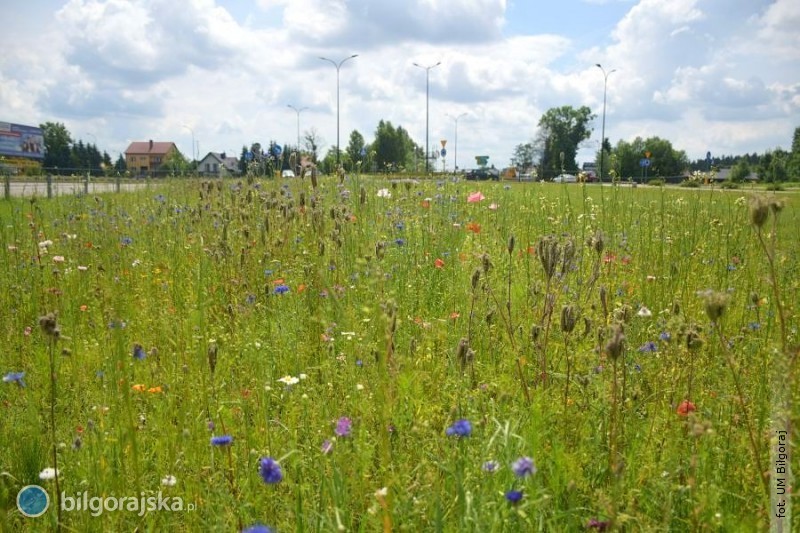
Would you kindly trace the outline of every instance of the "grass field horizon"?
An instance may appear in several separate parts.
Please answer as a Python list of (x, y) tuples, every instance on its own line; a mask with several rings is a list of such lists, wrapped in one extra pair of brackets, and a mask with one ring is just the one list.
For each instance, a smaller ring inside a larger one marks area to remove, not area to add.
[[(140, 191), (0, 201), (3, 295), (0, 401), (5, 445), (0, 451), (0, 497), (8, 530), (41, 531), (70, 531), (241, 531), (261, 523), (277, 531), (747, 531), (768, 529), (779, 497), (777, 461), (781, 428), (797, 427), (797, 303), (800, 299), (798, 199), (794, 193), (533, 183), (481, 183), (447, 179), (402, 183), (355, 175), (339, 180), (178, 180), (154, 181)], [(56, 510), (62, 493), (74, 504), (82, 497), (139, 499), (127, 511)], [(17, 508), (17, 493), (25, 485), (40, 485), (49, 492), (50, 509), (38, 518), (25, 518)], [(173, 498), (184, 510), (134, 512), (150, 497)], [(788, 433), (785, 445), (790, 451), (797, 434)]]

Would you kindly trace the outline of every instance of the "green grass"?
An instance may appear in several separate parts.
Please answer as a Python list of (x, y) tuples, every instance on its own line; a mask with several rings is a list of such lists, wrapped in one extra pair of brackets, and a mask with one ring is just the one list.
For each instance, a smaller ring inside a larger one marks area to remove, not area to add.
[[(39, 316), (57, 311), (62, 338), (55, 344), (56, 428), (60, 489), (68, 496), (177, 496), (197, 509), (187, 512), (62, 513), (64, 531), (236, 531), (258, 521), (284, 531), (581, 531), (593, 517), (626, 531), (749, 531), (767, 528), (770, 503), (757, 467), (769, 467), (775, 389), (798, 391), (794, 369), (785, 364), (787, 347), (796, 344), (800, 291), (797, 199), (785, 193), (786, 207), (762, 227), (769, 251), (775, 249), (775, 270), (788, 330), (783, 336), (767, 259), (749, 217), (748, 192), (699, 189), (451, 182), (392, 185), (381, 178), (353, 177), (342, 183), (325, 177), (316, 191), (307, 180), (212, 183), (188, 181), (153, 182), (146, 190), (129, 193), (0, 202), (0, 223), (2, 374), (24, 371), (26, 387), (0, 382), (0, 471), (1, 523), (14, 530), (45, 531), (56, 528), (54, 481), (39, 481), (39, 471), (52, 465), (50, 341), (38, 328)], [(44, 516), (29, 520), (16, 511), (16, 492), (29, 483), (50, 489), (51, 507)], [(708, 318), (700, 291), (724, 292), (730, 298), (716, 327)], [(549, 281), (536, 248), (548, 235), (561, 256)], [(280, 459), (284, 479), (267, 486), (257, 472), (260, 457)], [(624, 347), (616, 361), (608, 355), (609, 326), (624, 321)], [(522, 455), (534, 459), (538, 472), (517, 479), (509, 465)], [(445, 429), (462, 417), (472, 423), (471, 437), (447, 437)], [(337, 419), (347, 416), (353, 420), (351, 436), (333, 438)], [(562, 307), (572, 304), (578, 315), (573, 331), (561, 324)], [(231, 447), (212, 447), (211, 436), (231, 434)], [(503, 496), (511, 488), (523, 491), (523, 500), (512, 506)], [(697, 407), (688, 417), (676, 412), (684, 399)], [(286, 387), (279, 378), (304, 374), (297, 384)], [(479, 189), (486, 199), (468, 204), (468, 194)], [(146, 359), (133, 358), (134, 344), (142, 345)], [(500, 465), (494, 474), (482, 470), (490, 459)], [(687, 348), (689, 331), (703, 341)], [(320, 451), (326, 438), (334, 442), (329, 454)], [(175, 486), (160, 485), (168, 474), (176, 477)], [(638, 350), (652, 340), (658, 351)], [(386, 187), (392, 198), (377, 196)]]

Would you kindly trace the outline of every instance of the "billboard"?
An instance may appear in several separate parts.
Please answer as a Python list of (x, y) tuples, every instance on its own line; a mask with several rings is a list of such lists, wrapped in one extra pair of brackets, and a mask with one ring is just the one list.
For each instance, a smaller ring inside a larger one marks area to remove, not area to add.
[(45, 151), (43, 132), (40, 128), (4, 122), (0, 122), (0, 155), (12, 157), (21, 157), (37, 159), (44, 159)]

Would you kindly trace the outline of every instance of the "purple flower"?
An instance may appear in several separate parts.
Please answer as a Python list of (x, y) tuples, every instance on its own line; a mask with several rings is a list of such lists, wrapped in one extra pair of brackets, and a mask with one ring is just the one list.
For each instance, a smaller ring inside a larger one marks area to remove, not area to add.
[(207, 424), (207, 427), (209, 431), (213, 431), (215, 428), (215, 423), (211, 420), (209, 420)]
[(609, 521), (601, 521), (594, 518), (587, 523), (587, 529), (596, 529), (599, 531), (606, 531), (609, 526)]
[(284, 284), (280, 284), (275, 287), (273, 292), (277, 295), (281, 295), (289, 292), (289, 290), (290, 290), (288, 286)]
[(133, 239), (130, 237), (126, 237), (128, 236), (124, 237), (120, 241), (123, 246), (128, 246), (132, 244), (133, 243)]
[(270, 457), (265, 457), (260, 459), (259, 473), (265, 483), (270, 484), (275, 484), (280, 482), (283, 478), (282, 470), (278, 462)]
[(515, 505), (520, 502), (523, 497), (522, 491), (510, 490), (505, 493), (505, 497), (509, 503)]
[(670, 333), (665, 331), (666, 332), (662, 332), (659, 337), (662, 341), (669, 342), (671, 339), (671, 335)]
[(26, 387), (24, 380), (25, 372), (10, 372), (4, 375), (2, 379), (4, 383), (16, 383), (20, 387)]
[(532, 459), (528, 457), (521, 457), (514, 462), (511, 466), (513, 472), (519, 477), (524, 477), (535, 474), (537, 470)]
[(487, 461), (483, 464), (482, 468), (485, 472), (492, 473), (496, 472), (499, 468), (499, 466), (500, 466), (498, 462), (494, 460), (489, 460), (491, 461)]
[(656, 343), (652, 341), (648, 341), (640, 347), (639, 347), (638, 351), (641, 352), (657, 352), (658, 348)]
[(326, 455), (330, 453), (333, 449), (333, 443), (331, 440), (327, 439), (325, 440), (324, 440), (321, 446), (321, 452)]
[(273, 529), (260, 523), (256, 523), (242, 530), (242, 533), (273, 533)]
[(340, 437), (349, 437), (351, 433), (352, 425), (352, 420), (348, 417), (342, 417), (337, 420), (335, 431), (335, 434)]
[(223, 435), (211, 437), (210, 441), (212, 445), (217, 446), (226, 446), (231, 444), (233, 440), (233, 437), (229, 435)]
[(472, 428), (470, 422), (465, 419), (459, 419), (446, 429), (445, 433), (448, 436), (467, 437), (471, 435)]
[(132, 354), (135, 359), (140, 360), (144, 360), (146, 357), (146, 353), (142, 346), (139, 344), (134, 344), (133, 348), (133, 352)]

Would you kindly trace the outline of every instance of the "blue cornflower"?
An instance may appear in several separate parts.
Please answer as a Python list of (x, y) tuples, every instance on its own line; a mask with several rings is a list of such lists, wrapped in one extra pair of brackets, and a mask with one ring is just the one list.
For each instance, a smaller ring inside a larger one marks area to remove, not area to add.
[(244, 529), (243, 529), (241, 533), (273, 533), (273, 529), (260, 523), (256, 523)]
[(459, 419), (446, 429), (445, 433), (448, 436), (467, 437), (471, 435), (472, 428), (470, 422), (465, 419)]
[(401, 231), (405, 229), (405, 225), (404, 222), (401, 221), (397, 223), (396, 222), (395, 227), (396, 229)]
[(127, 246), (132, 244), (133, 243), (133, 239), (130, 237), (126, 236), (121, 239), (121, 243), (123, 246)]
[(233, 440), (233, 437), (229, 435), (223, 435), (219, 436), (215, 436), (210, 439), (211, 444), (215, 446), (226, 446), (231, 444)]
[(254, 304), (256, 300), (256, 296), (253, 294), (248, 294), (245, 300), (248, 305), (250, 305)]
[(15, 383), (21, 387), (26, 387), (24, 380), (25, 372), (10, 372), (2, 377), (4, 383)]
[(133, 357), (138, 360), (142, 360), (146, 358), (146, 353), (142, 346), (138, 343), (133, 345)]
[(275, 484), (280, 482), (283, 478), (282, 470), (278, 462), (270, 457), (265, 457), (260, 459), (259, 473), (265, 483), (270, 484)]
[(759, 330), (761, 326), (760, 323), (756, 322), (752, 322), (748, 324), (749, 329), (753, 331)]
[(638, 351), (641, 352), (654, 352), (658, 351), (658, 348), (656, 343), (652, 341), (648, 341), (640, 347), (639, 347)]
[(659, 336), (659, 337), (662, 341), (669, 342), (671, 339), (671, 335), (669, 332), (663, 331)]
[(274, 294), (281, 295), (289, 292), (290, 290), (288, 286), (284, 284), (279, 284), (281, 285), (277, 285), (274, 289)]
[(361, 359), (357, 359), (355, 363), (357, 367), (363, 367), (363, 361)]
[(264, 274), (266, 276), (272, 276), (273, 272), (273, 270), (267, 269), (265, 269)]
[(485, 462), (482, 466), (482, 468), (485, 472), (492, 473), (496, 472), (499, 468), (499, 466), (500, 466), (498, 462), (494, 460), (490, 460)]
[(394, 241), (397, 246), (404, 246), (406, 242), (404, 239), (400, 238), (399, 238)]
[(508, 502), (512, 504), (516, 504), (520, 502), (523, 497), (522, 491), (510, 490), (505, 493), (505, 497)]
[(536, 473), (537, 470), (532, 459), (528, 457), (521, 457), (514, 462), (511, 466), (513, 472), (519, 477), (525, 477)]
[(154, 197), (154, 198), (157, 202), (164, 203), (166, 200), (165, 196), (163, 194), (159, 194)]

